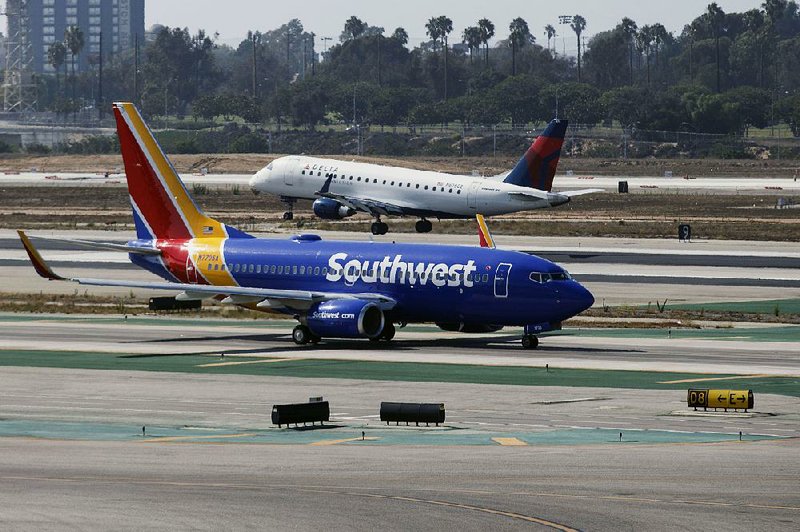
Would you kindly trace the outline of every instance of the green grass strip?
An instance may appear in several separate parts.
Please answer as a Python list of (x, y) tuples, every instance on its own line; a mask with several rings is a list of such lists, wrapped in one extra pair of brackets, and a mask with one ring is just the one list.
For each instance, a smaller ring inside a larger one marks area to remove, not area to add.
[[(218, 374), (258, 375), (309, 378), (329, 378), (418, 382), (436, 382), (536, 386), (562, 386), (662, 390), (684, 390), (691, 388), (751, 389), (757, 393), (767, 393), (800, 397), (800, 377), (738, 378), (733, 380), (669, 384), (662, 384), (666, 381), (708, 378), (715, 379), (732, 375), (660, 372), (570, 369), (550, 368), (549, 372), (542, 368), (451, 364), (326, 360), (296, 360), (259, 364), (249, 364), (201, 367), (203, 365), (221, 361), (218, 356), (188, 355), (127, 355), (81, 352), (6, 350), (0, 352), (0, 366), (15, 366), (134, 371), (153, 371)], [(228, 357), (224, 362), (262, 360), (255, 357)]]

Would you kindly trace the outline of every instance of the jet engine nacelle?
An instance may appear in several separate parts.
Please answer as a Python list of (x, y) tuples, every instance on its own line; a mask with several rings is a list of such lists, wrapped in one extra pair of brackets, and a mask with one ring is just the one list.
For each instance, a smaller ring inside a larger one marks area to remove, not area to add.
[(355, 210), (329, 198), (321, 198), (314, 201), (312, 206), (314, 214), (319, 218), (331, 220), (339, 220), (353, 215), (357, 212)]
[(385, 320), (383, 311), (374, 303), (356, 299), (340, 299), (317, 303), (310, 308), (306, 317), (306, 324), (313, 333), (320, 337), (347, 338), (377, 338), (383, 331)]
[(439, 322), (435, 324), (441, 329), (450, 332), (459, 332), (471, 334), (496, 332), (502, 330), (503, 326), (487, 324), (465, 323), (457, 322), (447, 323)]

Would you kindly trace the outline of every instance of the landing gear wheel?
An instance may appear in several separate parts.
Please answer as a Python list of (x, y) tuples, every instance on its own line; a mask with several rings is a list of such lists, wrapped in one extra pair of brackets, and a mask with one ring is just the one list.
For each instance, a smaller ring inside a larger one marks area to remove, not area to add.
[(312, 333), (311, 334), (310, 343), (315, 345), (321, 342), (322, 338)]
[(391, 341), (395, 336), (396, 332), (396, 328), (392, 322), (387, 322), (384, 327), (384, 328), (379, 337), (379, 338), (387, 341)]
[(371, 231), (373, 235), (383, 235), (387, 234), (389, 229), (387, 224), (379, 221), (376, 221), (371, 226)]
[(288, 211), (283, 213), (283, 220), (285, 221), (289, 221), (293, 220), (293, 213), (292, 211)]
[(432, 223), (428, 220), (422, 219), (416, 222), (415, 227), (417, 233), (428, 233), (432, 231)]
[(293, 330), (292, 334), (292, 338), (294, 342), (298, 345), (304, 345), (312, 341), (315, 335), (313, 335), (308, 327), (304, 325), (297, 325)]
[(523, 348), (528, 349), (535, 349), (538, 347), (539, 343), (538, 337), (534, 335), (526, 335), (522, 337), (522, 342)]

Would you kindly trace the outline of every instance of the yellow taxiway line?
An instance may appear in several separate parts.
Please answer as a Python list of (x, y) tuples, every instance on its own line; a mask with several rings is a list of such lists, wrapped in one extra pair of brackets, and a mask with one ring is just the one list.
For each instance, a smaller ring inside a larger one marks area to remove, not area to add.
[(269, 359), (257, 360), (239, 361), (223, 362), (203, 364), (195, 367), (200, 367), (204, 368), (209, 367), (217, 367), (249, 364), (270, 363), (303, 360), (298, 358), (271, 358)]
[(256, 436), (256, 433), (242, 433), (238, 434), (224, 434), (218, 435), (196, 436), (184, 436), (162, 437), (158, 437), (141, 440), (144, 443), (167, 442), (192, 440), (211, 439), (222, 439), (239, 438)]
[(510, 438), (496, 437), (491, 440), (502, 446), (527, 446), (527, 443), (517, 438)]

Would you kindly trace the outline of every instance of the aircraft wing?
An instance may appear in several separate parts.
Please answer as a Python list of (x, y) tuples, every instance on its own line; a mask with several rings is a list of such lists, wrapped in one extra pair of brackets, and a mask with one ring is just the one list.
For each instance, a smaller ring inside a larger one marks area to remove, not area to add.
[(597, 193), (602, 193), (606, 191), (602, 189), (581, 189), (583, 190), (569, 191), (564, 191), (558, 192), (559, 195), (568, 197), (572, 198), (573, 197), (590, 194)]
[(199, 285), (184, 283), (135, 281), (88, 278), (67, 278), (56, 274), (44, 260), (23, 231), (17, 231), (36, 272), (45, 279), (59, 281), (70, 281), (89, 286), (107, 286), (179, 292), (179, 299), (203, 299), (226, 295), (227, 302), (239, 303), (246, 302), (262, 302), (264, 306), (293, 309), (307, 307), (316, 302), (337, 299), (358, 299), (374, 302), (384, 310), (392, 309), (397, 302), (389, 297), (374, 293), (360, 293), (356, 294), (324, 291), (286, 290), (277, 289), (228, 286)]
[(372, 215), (389, 215), (402, 216), (408, 208), (393, 204), (372, 199), (362, 198), (320, 191), (316, 194), (320, 197), (332, 199), (346, 206), (355, 210), (368, 213)]

